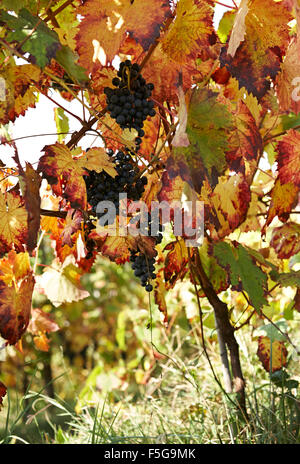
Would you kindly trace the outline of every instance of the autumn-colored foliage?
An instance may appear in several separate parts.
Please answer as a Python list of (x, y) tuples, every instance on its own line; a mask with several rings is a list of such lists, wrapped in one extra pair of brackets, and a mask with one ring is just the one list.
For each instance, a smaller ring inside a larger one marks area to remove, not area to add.
[[(259, 326), (274, 320), (263, 312), (281, 290), (291, 286), (294, 293), (295, 309), (299, 311), (299, 267), (300, 235), (299, 212), (300, 165), (299, 98), (300, 66), (299, 6), (297, 1), (247, 0), (232, 2), (218, 25), (214, 21), (219, 2), (208, 0), (87, 0), (37, 2), (19, 1), (0, 3), (0, 124), (5, 125), (25, 115), (29, 108), (34, 108), (40, 93), (49, 98), (57, 91), (66, 101), (78, 100), (84, 109), (83, 115), (74, 115), (82, 127), (66, 141), (58, 136), (57, 142), (44, 147), (37, 166), (21, 164), (17, 147), (9, 137), (1, 137), (1, 144), (10, 144), (14, 151), (15, 166), (0, 165), (0, 333), (6, 344), (16, 345), (27, 330), (33, 335), (36, 348), (45, 352), (49, 349), (50, 333), (60, 330), (58, 324), (39, 308), (32, 308), (33, 291), (45, 294), (54, 307), (86, 298), (88, 294), (81, 284), (81, 277), (91, 269), (98, 253), (123, 266), (133, 249), (157, 261), (153, 295), (164, 324), (169, 323), (165, 294), (184, 280), (190, 282), (199, 300), (205, 299), (213, 308), (220, 333), (230, 353), (233, 380), (241, 408), (245, 410), (244, 393), (245, 384), (229, 308), (222, 296), (225, 289), (240, 293), (247, 304), (245, 320), (250, 325), (253, 313)], [(108, 152), (110, 148), (131, 153), (139, 177), (146, 175), (148, 182), (141, 199), (149, 206), (154, 201), (170, 205), (170, 228), (159, 245), (152, 237), (132, 236), (111, 236), (106, 227), (97, 227), (97, 218), (92, 215), (85, 180), (90, 171), (106, 173), (117, 182), (118, 172)], [(105, 94), (118, 72), (117, 62), (127, 60), (138, 64), (145, 82), (153, 84), (152, 101), (157, 114), (144, 120), (144, 134), (139, 152), (135, 151), (136, 128), (123, 130), (110, 115)], [(203, 202), (203, 243), (189, 247), (187, 234), (176, 235), (174, 227), (177, 210), (171, 204), (180, 201), (189, 226), (196, 223), (195, 212), (186, 208), (186, 202)], [(288, 337), (276, 342), (265, 336), (258, 339), (258, 356), (266, 370), (274, 372), (287, 364)], [(39, 242), (44, 235), (51, 237), (55, 259), (41, 274), (36, 272)], [(79, 142), (92, 127), (98, 135), (96, 146), (87, 150)], [(57, 124), (68, 126), (68, 115), (62, 104), (55, 114)], [(7, 389), (0, 381), (0, 407)]]

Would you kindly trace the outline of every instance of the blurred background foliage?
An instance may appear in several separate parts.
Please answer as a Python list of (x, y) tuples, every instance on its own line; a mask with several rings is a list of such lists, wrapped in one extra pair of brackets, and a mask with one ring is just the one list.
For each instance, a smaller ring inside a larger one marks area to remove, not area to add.
[[(165, 294), (168, 310), (168, 327), (163, 324), (164, 316), (154, 303), (153, 295), (146, 294), (128, 263), (119, 265), (99, 256), (89, 273), (82, 276), (81, 283), (91, 296), (80, 301), (53, 306), (44, 294), (35, 292), (33, 306), (48, 314), (59, 327), (57, 331), (45, 334), (49, 340), (49, 351), (37, 349), (33, 334), (27, 332), (19, 345), (0, 351), (1, 381), (9, 387), (9, 393), (0, 416), (0, 432), (5, 426), (5, 415), (13, 405), (18, 418), (18, 400), (22, 403), (22, 419), (26, 426), (21, 432), (21, 437), (40, 410), (47, 412), (51, 399), (58, 401), (58, 411), (63, 403), (74, 411), (73, 424), (84, 434), (74, 442), (89, 440), (92, 417), (105, 406), (122, 409), (122, 417), (117, 435), (134, 433), (142, 428), (150, 436), (168, 428), (171, 436), (176, 429), (180, 435), (196, 433), (191, 443), (200, 439), (219, 442), (219, 433), (225, 433), (224, 422), (227, 428), (238, 418), (235, 412), (229, 414), (221, 389), (215, 380), (214, 374), (223, 382), (217, 334), (213, 311), (204, 297), (201, 302), (202, 324), (193, 287), (189, 281), (179, 282)], [(257, 356), (257, 339), (260, 335), (273, 336), (269, 332), (275, 329), (260, 315), (254, 312), (241, 293), (228, 290), (222, 293), (222, 299), (228, 304), (232, 324), (241, 330), (236, 330), (248, 391), (248, 404), (259, 429), (258, 442), (286, 440), (286, 432), (295, 441), (299, 435), (300, 411), (297, 395), (300, 372), (298, 358), (292, 347), (288, 345), (288, 363), (286, 369), (270, 374), (264, 369)], [(292, 308), (293, 290), (277, 288), (268, 307), (263, 308), (263, 312), (286, 331), (296, 345), (300, 339), (297, 327), (299, 313)], [(45, 268), (37, 263), (42, 262), (50, 266), (54, 257), (51, 240), (44, 236), (37, 259), (32, 258), (40, 275)], [(43, 443), (48, 433), (55, 434), (55, 440), (73, 440), (78, 430), (63, 439), (67, 423), (54, 412), (54, 422), (63, 426), (43, 433)], [(32, 407), (32, 391), (37, 393), (38, 408)], [(271, 424), (275, 406), (282, 416)], [(211, 371), (203, 346), (203, 340), (215, 372)], [(224, 437), (224, 442), (231, 442), (232, 432)], [(93, 410), (92, 416), (86, 416), (87, 407)], [(108, 420), (114, 420), (114, 413), (108, 412)], [(34, 437), (28, 441), (38, 442), (42, 439)], [(277, 436), (271, 439), (270, 430)], [(41, 402), (43, 394), (47, 400)], [(87, 427), (86, 435), (81, 431)], [(269, 405), (265, 410), (266, 400)]]
[[(96, 401), (99, 394), (109, 395), (113, 401), (115, 391), (131, 392), (137, 394), (139, 385), (145, 385), (151, 376), (158, 374), (157, 360), (165, 359), (163, 353), (168, 353), (165, 346), (175, 324), (185, 333), (200, 329), (193, 322), (197, 313), (191, 285), (186, 282), (167, 293), (167, 298), (170, 323), (167, 329), (163, 323), (163, 316), (153, 301), (140, 285), (138, 280), (134, 275), (129, 263), (120, 266), (99, 255), (89, 274), (82, 275), (81, 282), (90, 295), (81, 301), (62, 304), (58, 307), (54, 307), (45, 295), (35, 292), (33, 306), (48, 314), (58, 325), (60, 330), (46, 335), (50, 342), (48, 351), (42, 351), (36, 348), (33, 334), (27, 333), (18, 348), (10, 347), (0, 353), (1, 371), (1, 379), (8, 387), (21, 389), (20, 394), (25, 394), (29, 384), (31, 389), (39, 389), (43, 385), (48, 396), (53, 397), (57, 392), (63, 400), (74, 400), (74, 392), (77, 397), (78, 409), (83, 403)], [(45, 237), (39, 251), (43, 263), (50, 266), (54, 256), (50, 241)], [(192, 348), (188, 342), (185, 348), (187, 354)], [(43, 267), (37, 267), (42, 274)], [(213, 328), (213, 322), (208, 324)]]

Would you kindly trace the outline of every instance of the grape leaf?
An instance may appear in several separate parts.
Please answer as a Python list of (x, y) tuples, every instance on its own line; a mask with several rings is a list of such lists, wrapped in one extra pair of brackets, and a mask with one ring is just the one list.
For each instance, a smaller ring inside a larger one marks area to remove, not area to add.
[(36, 67), (30, 64), (20, 65), (17, 66), (8, 64), (4, 69), (0, 71), (0, 77), (4, 80), (5, 92), (5, 98), (0, 100), (0, 121), (2, 124), (6, 124), (10, 121), (14, 122), (17, 117), (24, 114), (29, 107), (34, 107), (37, 100), (37, 93), (34, 84), (39, 82), (41, 75), (40, 70)]
[(223, 174), (226, 169), (226, 160), (225, 153), (228, 148), (228, 132), (233, 128), (231, 115), (224, 104), (217, 102), (217, 94), (206, 89), (196, 90), (193, 91), (189, 107), (187, 126), (186, 130), (190, 143), (189, 147), (177, 147), (174, 150), (175, 158), (179, 155), (184, 155), (191, 172), (191, 176), (195, 190), (199, 192), (204, 179), (208, 179), (212, 185), (216, 185), (218, 176)]
[(81, 211), (75, 211), (71, 208), (67, 213), (67, 215), (65, 221), (65, 226), (61, 233), (61, 239), (62, 245), (68, 245), (71, 247), (73, 246), (72, 235), (76, 232), (81, 229), (81, 225), (83, 220)]
[(71, 255), (66, 258), (65, 262), (61, 264), (57, 258), (52, 262), (51, 267), (48, 267), (41, 276), (36, 277), (38, 290), (45, 293), (47, 297), (52, 303), (56, 307), (60, 306), (63, 303), (68, 303), (81, 300), (89, 296), (89, 292), (83, 289), (80, 280), (81, 275), (80, 273), (80, 269), (74, 265), (75, 258)]
[(69, 131), (69, 120), (64, 111), (62, 108), (59, 107), (54, 109), (55, 120), (58, 136), (58, 141), (61, 142), (65, 139), (67, 134)]
[(46, 313), (39, 308), (33, 308), (31, 314), (31, 318), (28, 327), (28, 331), (32, 334), (37, 335), (41, 332), (52, 333), (50, 332), (55, 332), (59, 330), (59, 327), (56, 322), (53, 321), (49, 314)]
[(186, 246), (184, 240), (180, 239), (170, 243), (163, 249), (168, 252), (165, 259), (164, 274), (164, 278), (167, 283), (172, 287), (173, 287), (178, 279), (182, 280), (185, 275), (188, 271), (188, 251)]
[(285, 273), (279, 273), (275, 271), (271, 271), (270, 273), (270, 277), (275, 281), (279, 283), (282, 287), (296, 287), (300, 288), (300, 271), (292, 271)]
[(227, 273), (217, 262), (216, 258), (211, 254), (209, 246), (207, 239), (204, 239), (203, 245), (199, 248), (199, 252), (202, 264), (206, 274), (214, 289), (217, 294), (227, 289), (229, 285), (229, 281)]
[(247, 178), (249, 177), (252, 182), (252, 175), (256, 167), (257, 161), (262, 152), (263, 148), (262, 139), (254, 117), (251, 113), (245, 102), (239, 100), (236, 110), (231, 111), (235, 127), (235, 130), (229, 135), (228, 140), (229, 149), (226, 153), (226, 159), (230, 170), (243, 173)]
[(155, 281), (154, 290), (154, 295), (155, 301), (158, 306), (159, 311), (162, 313), (163, 317), (163, 322), (166, 326), (168, 323), (168, 316), (166, 299), (165, 299), (167, 291), (166, 290), (165, 284), (161, 275), (162, 274), (157, 274)]
[(7, 392), (7, 389), (5, 385), (0, 381), (0, 412), (3, 405), (3, 399), (5, 396)]
[(223, 15), (219, 23), (217, 34), (221, 42), (222, 43), (226, 43), (228, 37), (233, 27), (235, 20), (236, 15), (236, 11), (232, 10), (234, 11), (226, 11)]
[(57, 52), (61, 47), (57, 34), (49, 29), (46, 24), (37, 17), (32, 15), (27, 9), (23, 8), (19, 11), (17, 17), (11, 14), (3, 11), (0, 16), (0, 21), (2, 20), (10, 31), (6, 39), (10, 42), (20, 42), (24, 41), (22, 48), (23, 52), (27, 52), (30, 53), (32, 63), (36, 64), (40, 67), (43, 68), (50, 63), (51, 59), (55, 57)]
[(299, 114), (300, 110), (300, 104), (298, 99), (298, 95), (297, 88), (295, 84), (299, 85), (300, 67), (299, 60), (298, 41), (293, 41), (289, 46), (285, 57), (281, 66), (281, 72), (277, 75), (276, 80), (276, 90), (281, 111), (291, 111), (295, 113), (295, 114)]
[(274, 187), (271, 192), (271, 200), (267, 216), (267, 218), (262, 230), (262, 234), (265, 234), (266, 228), (272, 221), (277, 215), (280, 220), (284, 222), (288, 219), (289, 215), (293, 208), (298, 203), (298, 198), (299, 188), (290, 182), (282, 184), (278, 178), (275, 183)]
[(0, 240), (1, 238), (0, 247), (0, 256), (14, 248), (17, 251), (24, 251), (24, 245), (27, 241), (28, 234), (27, 221), (28, 214), (20, 197), (12, 193), (8, 192), (5, 194), (0, 193)]
[(209, 37), (213, 31), (213, 9), (210, 5), (198, 0), (179, 0), (176, 5), (176, 16), (174, 21), (169, 28), (166, 34), (160, 39), (162, 50), (170, 59), (182, 64), (186, 62), (186, 56), (191, 55), (196, 56), (200, 47), (209, 45)]
[(291, 183), (298, 188), (300, 188), (300, 159), (299, 155), (300, 147), (300, 133), (293, 129), (290, 129), (283, 137), (278, 143), (277, 148), (278, 154), (277, 158), (278, 168), (278, 177), (282, 185), (283, 184)]
[(85, 183), (83, 177), (85, 172), (85, 168), (99, 172), (104, 170), (114, 178), (117, 173), (111, 160), (103, 148), (93, 148), (82, 156), (77, 158), (73, 157), (72, 153), (66, 145), (57, 143), (55, 145), (51, 145), (44, 147), (45, 154), (39, 159), (38, 171), (41, 171), (50, 184), (56, 184), (59, 177), (64, 185), (64, 197), (70, 201), (72, 208), (80, 207), (85, 209), (87, 204), (86, 191)]
[[(27, 253), (18, 254), (12, 251), (9, 256), (9, 259), (4, 258), (0, 263), (0, 333), (3, 338), (7, 340), (9, 344), (15, 344), (19, 340), (26, 330), (29, 322), (31, 307), (32, 294), (35, 281), (30, 268), (29, 257)], [(14, 273), (22, 260), (21, 272)]]
[[(229, 177), (230, 178), (224, 176), (219, 178), (219, 181), (215, 188), (205, 201), (208, 207), (208, 212), (209, 222), (208, 226), (214, 239), (222, 238), (228, 235), (232, 232), (245, 220), (251, 198), (249, 185), (241, 174), (236, 174)], [(204, 196), (205, 185), (201, 192)]]
[(34, 335), (33, 339), (36, 347), (38, 349), (45, 352), (49, 351), (49, 346), (50, 340), (47, 338), (46, 333), (55, 332), (59, 330), (59, 326), (55, 323), (47, 313), (38, 308), (33, 308), (31, 312), (31, 318), (28, 327), (28, 332)]
[(252, 258), (244, 247), (237, 243), (233, 243), (233, 246), (225, 242), (220, 242), (213, 245), (213, 254), (216, 258), (218, 262), (227, 272), (232, 286), (237, 288), (241, 285), (248, 295), (251, 303), (255, 309), (259, 310), (266, 302), (264, 295), (264, 288), (266, 287), (267, 277), (258, 266), (254, 263)]
[(280, 69), (281, 53), (283, 56), (288, 43), (289, 31), (288, 22), (294, 19), (286, 7), (281, 3), (275, 2), (272, 0), (253, 0), (248, 6), (249, 10), (245, 19), (246, 33), (244, 41), (240, 44), (233, 58), (223, 47), (220, 58), (222, 67), (226, 65), (232, 76), (236, 77), (239, 82), (240, 87), (244, 87), (255, 96), (260, 99), (262, 98), (270, 87), (270, 82), (269, 78), (275, 78)]
[(271, 339), (268, 337), (264, 337), (262, 336), (258, 338), (258, 347), (257, 354), (265, 370), (272, 373), (281, 369), (287, 365), (287, 350), (284, 344), (284, 342), (276, 340), (271, 343)]
[(275, 250), (279, 259), (287, 259), (294, 255), (300, 251), (300, 225), (296, 223), (290, 222), (281, 226), (273, 229), (270, 244)]
[(76, 37), (77, 45), (77, 51), (80, 58), (80, 62), (84, 68), (91, 72), (101, 66), (105, 66), (108, 62), (112, 62), (127, 34), (132, 37), (141, 45), (146, 51), (160, 34), (160, 29), (166, 19), (171, 15), (171, 11), (169, 3), (164, 0), (154, 0), (150, 3), (143, 0), (135, 0), (133, 5), (130, 1), (92, 0), (87, 0), (77, 11), (83, 18), (79, 26), (79, 31)]

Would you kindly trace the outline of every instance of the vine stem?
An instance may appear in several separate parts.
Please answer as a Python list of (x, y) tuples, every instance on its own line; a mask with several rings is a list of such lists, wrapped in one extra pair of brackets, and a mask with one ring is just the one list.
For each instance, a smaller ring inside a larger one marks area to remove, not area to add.
[(153, 164), (159, 160), (159, 157), (161, 152), (166, 144), (170, 139), (177, 126), (179, 123), (179, 121), (178, 121), (173, 125), (172, 125), (163, 143), (160, 147), (157, 153), (151, 160), (147, 166), (142, 170), (139, 173), (137, 177), (138, 178), (142, 176)]
[(248, 417), (246, 409), (245, 394), (245, 381), (243, 377), (239, 353), (239, 347), (234, 335), (234, 329), (230, 322), (228, 308), (226, 304), (220, 300), (205, 271), (202, 264), (198, 248), (194, 248), (195, 261), (194, 266), (195, 272), (201, 285), (203, 291), (209, 302), (213, 308), (219, 329), (229, 350), (230, 355), (231, 367), (233, 378), (234, 388), (237, 398), (239, 409), (246, 421)]
[(235, 2), (233, 0), (233, 2), (235, 6), (228, 5), (221, 2), (217, 0), (212, 0), (214, 4), (215, 4), (225, 7), (229, 9), (238, 9), (238, 8)]
[(165, 33), (167, 31), (175, 16), (174, 12), (166, 21), (166, 22), (159, 36), (153, 43), (150, 47), (146, 55), (143, 59), (140, 65), (140, 70), (142, 70), (145, 66), (149, 60), (159, 43), (159, 39), (161, 35), (161, 33)]
[[(39, 26), (43, 21), (40, 17), (37, 22), (28, 35), (26, 35), (26, 36), (20, 44), (18, 44), (18, 49), (21, 50), (24, 44), (31, 38), (33, 34), (37, 29)], [(47, 11), (51, 6), (51, 5), (53, 2), (53, 0), (50, 0), (45, 10)]]
[(53, 19), (53, 17), (54, 17), (66, 8), (73, 3), (74, 0), (68, 0), (59, 7), (56, 10), (52, 11), (50, 15), (48, 13), (48, 16), (43, 20), (46, 22), (47, 22)]
[[(268, 144), (270, 141), (276, 138), (280, 137), (284, 135), (288, 132), (289, 128), (288, 130), (283, 131), (279, 133), (275, 134), (272, 135), (263, 139), (264, 145)], [(300, 125), (297, 125), (291, 129), (296, 130), (300, 129)]]
[(70, 115), (76, 119), (82, 124), (84, 124), (84, 122), (81, 118), (64, 107), (53, 99), (48, 94), (44, 96), (57, 106), (61, 108), (62, 110)]

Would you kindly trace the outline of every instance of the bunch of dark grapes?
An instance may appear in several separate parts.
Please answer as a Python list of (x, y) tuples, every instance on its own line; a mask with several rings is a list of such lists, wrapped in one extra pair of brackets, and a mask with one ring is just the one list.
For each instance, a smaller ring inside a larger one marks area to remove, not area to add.
[[(131, 266), (134, 271), (135, 276), (140, 278), (141, 284), (145, 288), (147, 292), (151, 292), (153, 290), (153, 286), (150, 281), (156, 279), (155, 268), (155, 258), (150, 258), (144, 253), (140, 251), (130, 250), (130, 258)], [(163, 230), (163, 226), (160, 222), (158, 229), (158, 234), (154, 237), (157, 244), (161, 243), (163, 236), (162, 234)], [(148, 235), (152, 234), (151, 233), (151, 226), (152, 222), (151, 215), (149, 212), (148, 217)]]
[(88, 259), (92, 258), (94, 250), (95, 250), (95, 244), (93, 240), (88, 237), (91, 231), (96, 228), (91, 219), (87, 219), (85, 222), (84, 227), (84, 235), (85, 243), (87, 251), (85, 258)]
[(128, 200), (139, 201), (145, 189), (145, 185), (147, 184), (147, 179), (145, 176), (135, 179), (139, 171), (139, 168), (135, 166), (131, 155), (130, 155), (128, 149), (125, 154), (123, 151), (117, 151), (115, 154), (112, 149), (108, 150), (108, 154), (113, 160), (118, 175), (114, 178), (104, 171), (98, 173), (95, 171), (88, 171), (88, 175), (84, 175), (87, 191), (87, 198), (90, 205), (91, 205), (93, 214), (99, 218), (106, 213), (98, 214), (96, 211), (98, 203), (102, 201), (110, 201), (115, 205), (117, 215), (119, 212), (119, 194), (126, 193)]
[(114, 118), (122, 129), (129, 128), (137, 129), (138, 135), (135, 140), (137, 151), (139, 148), (144, 134), (143, 125), (148, 116), (153, 117), (156, 113), (153, 101), (150, 99), (154, 86), (151, 82), (147, 84), (140, 72), (140, 66), (136, 63), (132, 64), (130, 59), (120, 63), (119, 70), (116, 77), (111, 80), (115, 88), (104, 87), (104, 91), (107, 99), (107, 108), (112, 118)]
[(134, 271), (135, 276), (140, 278), (141, 284), (145, 288), (147, 292), (150, 292), (154, 289), (151, 283), (151, 280), (156, 278), (156, 274), (154, 273), (155, 269), (154, 262), (155, 264), (155, 258), (151, 258), (144, 254), (138, 251), (131, 250), (130, 258), (131, 266)]

